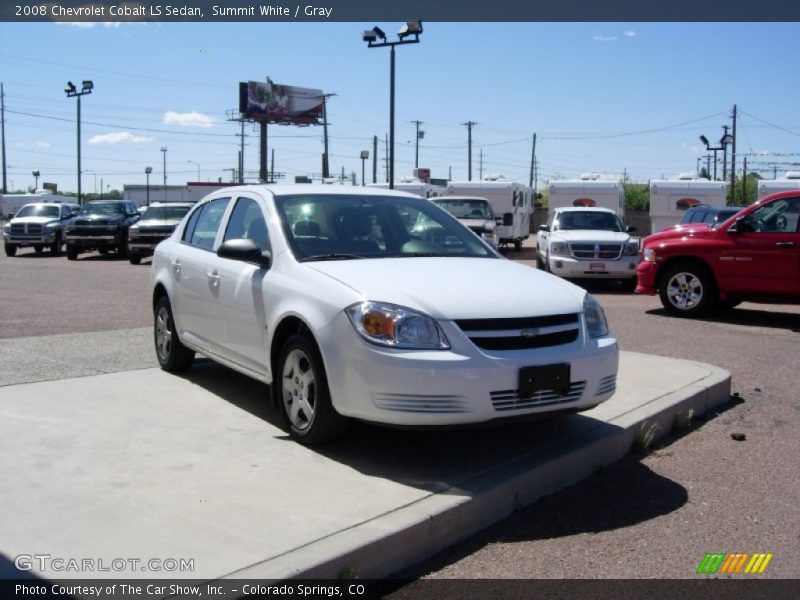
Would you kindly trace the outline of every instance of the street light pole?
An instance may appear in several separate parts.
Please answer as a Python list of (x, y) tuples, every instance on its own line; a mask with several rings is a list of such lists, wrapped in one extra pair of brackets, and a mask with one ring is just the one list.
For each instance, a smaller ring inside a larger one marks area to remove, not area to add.
[(146, 206), (149, 206), (150, 202), (150, 175), (152, 172), (152, 167), (146, 165), (145, 169), (146, 179)]
[(40, 175), (40, 171), (36, 170), (32, 171), (32, 173), (35, 179), (34, 191), (35, 193), (37, 189), (38, 191), (38, 179)]
[(64, 91), (68, 97), (77, 97), (77, 200), (79, 205), (81, 205), (81, 114), (81, 96), (92, 93), (94, 83), (90, 80), (83, 80), (81, 86), (81, 92), (78, 92), (76, 87), (70, 80), (67, 84)]
[(159, 148), (163, 155), (163, 181), (165, 200), (166, 198), (167, 177), (166, 164), (166, 160), (167, 146)]
[(369, 151), (365, 150), (360, 152), (360, 156), (362, 163), (362, 186), (365, 186), (365, 162), (369, 157)]
[(194, 161), (190, 160), (189, 160), (186, 162), (196, 165), (198, 174), (198, 182), (202, 181), (201, 180), (201, 173), (200, 164)]
[[(419, 43), (419, 36), (423, 30), (421, 21), (408, 21), (398, 32), (398, 41), (387, 42), (386, 34), (376, 26), (371, 30), (363, 31), (363, 40), (367, 42), (369, 48), (390, 46), (390, 108), (389, 149), (389, 189), (394, 189), (394, 151), (395, 143), (394, 139), (395, 103), (395, 46), (410, 43)], [(414, 36), (414, 39), (405, 39), (409, 36)], [(380, 38), (382, 42), (376, 42)]]

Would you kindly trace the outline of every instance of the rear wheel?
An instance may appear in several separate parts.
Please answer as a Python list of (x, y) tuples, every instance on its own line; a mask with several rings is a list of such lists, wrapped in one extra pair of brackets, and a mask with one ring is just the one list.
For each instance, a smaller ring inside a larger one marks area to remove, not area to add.
[(50, 253), (54, 256), (58, 256), (61, 254), (62, 242), (61, 233), (57, 232), (54, 239), (53, 243), (49, 246)]
[(78, 256), (78, 248), (74, 245), (68, 243), (66, 246), (66, 255), (68, 260), (76, 260)]
[(324, 442), (339, 436), (347, 427), (347, 419), (338, 414), (333, 407), (327, 382), (327, 378), (321, 356), (313, 339), (307, 333), (299, 333), (289, 337), (281, 351), (273, 384), (273, 388), (290, 434), (295, 440), (308, 445)]
[(520, 239), (515, 239), (514, 242), (514, 247), (516, 251), (520, 251), (522, 247), (522, 240)]
[(713, 279), (704, 266), (696, 264), (684, 263), (669, 267), (660, 281), (659, 293), (662, 304), (667, 311), (675, 316), (690, 317), (696, 316), (702, 313), (715, 303), (717, 295)]
[(177, 333), (169, 300), (165, 294), (159, 298), (154, 311), (154, 343), (158, 362), (163, 370), (174, 373), (186, 371), (192, 364), (195, 353), (182, 344)]
[(5, 253), (7, 256), (11, 257), (15, 256), (17, 249), (17, 245), (13, 244), (6, 244), (4, 245)]

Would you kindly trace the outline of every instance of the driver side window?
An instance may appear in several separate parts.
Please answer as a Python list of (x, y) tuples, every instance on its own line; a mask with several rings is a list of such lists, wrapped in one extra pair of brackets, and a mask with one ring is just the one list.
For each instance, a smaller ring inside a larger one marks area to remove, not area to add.
[(800, 198), (790, 198), (773, 201), (752, 212), (742, 220), (741, 226), (744, 232), (779, 233), (798, 232), (800, 223)]

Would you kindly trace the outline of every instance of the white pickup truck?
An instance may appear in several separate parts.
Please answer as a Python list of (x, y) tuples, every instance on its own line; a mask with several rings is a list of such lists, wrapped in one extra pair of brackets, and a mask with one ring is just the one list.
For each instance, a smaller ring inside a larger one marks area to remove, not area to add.
[(635, 288), (639, 245), (630, 235), (634, 228), (624, 226), (615, 212), (609, 209), (592, 207), (565, 207), (554, 209), (546, 224), (540, 226), (537, 235), (537, 266), (556, 275), (567, 278), (620, 279), (630, 289)]

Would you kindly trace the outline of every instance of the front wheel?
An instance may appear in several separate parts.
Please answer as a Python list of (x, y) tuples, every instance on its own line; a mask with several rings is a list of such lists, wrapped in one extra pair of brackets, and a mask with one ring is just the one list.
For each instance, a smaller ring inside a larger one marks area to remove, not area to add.
[(50, 253), (54, 256), (59, 256), (61, 252), (62, 245), (62, 241), (60, 232), (55, 234), (55, 238), (53, 242), (49, 247)]
[(6, 244), (4, 245), (5, 253), (7, 256), (11, 257), (15, 256), (17, 249), (17, 245), (13, 244)]
[(68, 260), (76, 260), (78, 256), (78, 250), (77, 246), (68, 243), (66, 246), (66, 255)]
[(332, 405), (326, 374), (320, 353), (314, 341), (308, 334), (299, 333), (290, 337), (283, 346), (278, 362), (278, 366), (273, 383), (273, 388), (290, 434), (296, 441), (310, 445), (330, 440), (341, 435), (347, 424), (347, 420), (336, 412)]
[(713, 280), (705, 268), (699, 265), (691, 264), (678, 264), (669, 268), (661, 279), (659, 287), (659, 295), (663, 306), (671, 315), (686, 317), (693, 317), (700, 314), (716, 301), (716, 292)]
[(140, 264), (142, 260), (142, 256), (139, 254), (132, 253), (128, 253), (129, 262), (134, 265), (138, 265)]
[(165, 294), (159, 298), (154, 311), (154, 340), (157, 359), (162, 369), (173, 373), (186, 371), (192, 364), (195, 353), (183, 345), (178, 336), (169, 300)]

